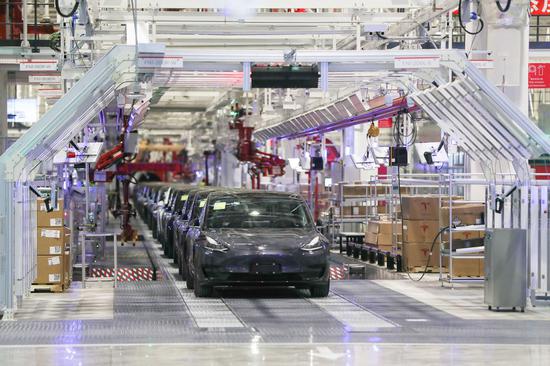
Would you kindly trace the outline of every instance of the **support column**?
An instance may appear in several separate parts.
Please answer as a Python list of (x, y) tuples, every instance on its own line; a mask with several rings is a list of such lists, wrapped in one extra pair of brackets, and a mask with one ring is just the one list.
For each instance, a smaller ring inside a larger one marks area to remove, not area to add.
[[(508, 12), (503, 13), (498, 9), (494, 0), (481, 0), (480, 8), (478, 12), (483, 20), (485, 26), (482, 32), (476, 35), (466, 35), (465, 50), (471, 51), (469, 56), (470, 60), (489, 59), (494, 60), (494, 68), (482, 70), (488, 80), (504, 93), (523, 113), (528, 114), (528, 65), (529, 43), (529, 18), (528, 14), (529, 0), (521, 0), (513, 1)], [(470, 199), (484, 199), (484, 190), (480, 187), (471, 187), (470, 192)], [(514, 172), (508, 160), (496, 164), (502, 172)], [(479, 163), (470, 161), (469, 171), (473, 173), (482, 173)], [(466, 25), (468, 30), (475, 31), (478, 26), (478, 22)], [(488, 50), (489, 54), (478, 51)]]
[[(508, 12), (503, 13), (498, 9), (494, 0), (482, 0), (480, 13), (485, 25), (484, 30), (478, 35), (466, 35), (465, 49), (474, 51), (485, 50), (492, 51), (490, 55), (473, 52), (469, 55), (471, 59), (494, 59), (494, 68), (486, 69), (484, 73), (488, 80), (493, 83), (524, 113), (528, 114), (528, 69), (529, 47), (529, 19), (528, 14), (529, 0), (521, 0), (513, 1)], [(467, 27), (471, 32), (476, 25), (472, 24)]]
[(343, 133), (343, 150), (341, 154), (344, 162), (343, 169), (343, 180), (349, 182), (356, 181), (360, 179), (360, 172), (355, 166), (352, 159), (351, 155), (355, 153), (356, 149), (355, 148), (355, 126), (344, 128)]
[(8, 130), (7, 115), (7, 101), (8, 97), (7, 88), (7, 71), (3, 70), (0, 70), (0, 155), (6, 150), (7, 146), (7, 134)]

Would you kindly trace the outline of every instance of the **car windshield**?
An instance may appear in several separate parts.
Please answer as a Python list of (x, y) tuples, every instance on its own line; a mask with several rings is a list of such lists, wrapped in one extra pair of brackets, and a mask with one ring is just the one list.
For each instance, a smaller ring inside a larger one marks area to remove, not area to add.
[(192, 213), (190, 218), (193, 219), (197, 218), (204, 207), (206, 203), (208, 195), (211, 192), (201, 192), (196, 195), (194, 199), (193, 208)]
[(308, 228), (312, 226), (312, 222), (306, 206), (302, 200), (290, 197), (264, 195), (262, 196), (236, 195), (217, 197), (209, 202), (206, 220), (206, 227), (211, 228)]
[(176, 199), (175, 206), (175, 211), (178, 212), (183, 212), (185, 208), (187, 202), (189, 198), (189, 193), (188, 191), (184, 191), (180, 193)]

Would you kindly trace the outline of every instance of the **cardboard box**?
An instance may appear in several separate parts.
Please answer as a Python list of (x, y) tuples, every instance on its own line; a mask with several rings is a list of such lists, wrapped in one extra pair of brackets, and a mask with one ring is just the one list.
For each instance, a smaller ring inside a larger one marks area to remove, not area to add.
[[(379, 234), (389, 234), (391, 235), (393, 231), (393, 226), (394, 226), (391, 221), (373, 220), (369, 220), (367, 223), (367, 232), (369, 232)], [(402, 231), (401, 230), (401, 224), (402, 223), (398, 222), (395, 225), (395, 230), (398, 232)]]
[(64, 253), (63, 255), (49, 256), (37, 256), (37, 276), (34, 283), (39, 284), (61, 284), (64, 280)]
[(438, 196), (402, 196), (402, 207), (401, 209), (403, 220), (439, 220), (440, 206)]
[(343, 216), (366, 216), (367, 207), (365, 206), (344, 206), (343, 209)]
[[(378, 201), (378, 204), (376, 208), (377, 212), (377, 214), (389, 214), (389, 211), (390, 209), (387, 201), (383, 200), (385, 201)], [(395, 205), (393, 208), (394, 212), (396, 213), (400, 213), (401, 209), (399, 205)]]
[(41, 199), (37, 199), (37, 227), (62, 227), (64, 219), (63, 200), (58, 200), (57, 209), (51, 212), (47, 212), (45, 202)]
[[(403, 243), (403, 259), (406, 266), (410, 269), (416, 267), (425, 267), (429, 256), (432, 243)], [(436, 243), (433, 248), (433, 251), (430, 259), (429, 266), (431, 267), (435, 267), (439, 266), (439, 256), (440, 250), (439, 244)]]
[[(469, 258), (467, 259), (453, 259), (452, 274), (453, 277), (483, 277), (484, 275), (483, 259)], [(449, 262), (449, 258), (447, 256), (444, 261), (446, 266), (450, 270)]]
[(343, 185), (342, 189), (342, 193), (344, 197), (355, 196), (366, 196), (367, 194), (367, 186), (365, 185)]
[(370, 232), (366, 232), (365, 235), (365, 243), (367, 244), (376, 246), (378, 242), (378, 234)]
[(68, 228), (48, 227), (37, 227), (37, 255), (62, 255), (66, 248), (70, 243), (70, 231)]
[(392, 244), (392, 234), (379, 234), (370, 232), (366, 232), (365, 235), (365, 243), (374, 246), (391, 246)]
[(404, 243), (427, 243), (431, 244), (438, 233), (440, 229), (440, 225), (438, 220), (403, 220), (403, 227)]
[[(484, 237), (484, 232), (476, 231), (454, 231), (452, 234), (453, 241), (456, 240), (467, 240), (478, 239)], [(442, 235), (442, 240), (446, 242), (450, 241), (449, 240), (449, 233), (445, 231)]]
[(392, 245), (390, 244), (388, 245), (378, 245), (378, 249), (383, 252), (388, 252), (393, 253), (394, 251), (394, 249)]
[[(475, 225), (484, 223), (485, 208), (484, 204), (467, 204), (453, 204), (452, 209), (452, 222), (460, 221), (461, 225)], [(448, 225), (450, 212), (450, 208), (447, 206), (443, 206), (441, 209), (441, 218), (442, 222)]]

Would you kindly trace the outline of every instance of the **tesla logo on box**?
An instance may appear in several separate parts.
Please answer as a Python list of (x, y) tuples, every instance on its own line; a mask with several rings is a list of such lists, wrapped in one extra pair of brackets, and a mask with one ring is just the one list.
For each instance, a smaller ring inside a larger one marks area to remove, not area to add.
[(550, 15), (550, 1), (548, 0), (531, 0), (530, 3), (530, 7), (531, 15), (538, 16), (545, 16)]
[(550, 88), (550, 63), (529, 63), (528, 72), (529, 72), (528, 77), (528, 83), (530, 89), (535, 89)]

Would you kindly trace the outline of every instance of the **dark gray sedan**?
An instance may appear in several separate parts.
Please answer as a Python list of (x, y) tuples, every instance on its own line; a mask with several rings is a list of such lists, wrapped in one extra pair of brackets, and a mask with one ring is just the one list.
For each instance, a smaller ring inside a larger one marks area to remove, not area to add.
[(329, 244), (326, 238), (317, 231), (308, 207), (301, 197), (292, 194), (257, 191), (235, 193), (213, 193), (209, 195), (200, 218), (193, 222), (187, 236), (188, 247), (192, 252), (189, 258), (188, 268), (196, 296), (210, 296), (214, 286), (294, 286), (298, 288), (309, 288), (313, 297), (326, 297), (329, 292)]

